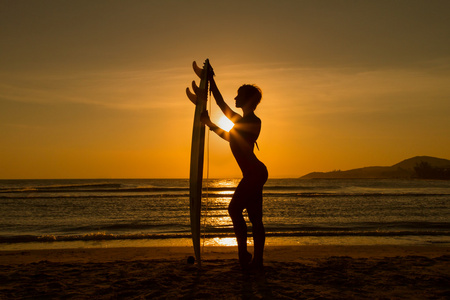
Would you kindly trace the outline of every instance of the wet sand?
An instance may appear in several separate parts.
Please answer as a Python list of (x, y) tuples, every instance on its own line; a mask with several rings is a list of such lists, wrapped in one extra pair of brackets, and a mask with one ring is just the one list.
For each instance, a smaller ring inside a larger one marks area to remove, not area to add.
[(192, 249), (188, 247), (111, 248), (0, 251), (0, 299), (53, 299), (57, 298), (74, 299), (199, 299), (313, 299), (317, 298), (334, 299), (450, 299), (450, 247), (437, 245), (423, 246), (327, 246), (271, 246), (266, 248), (264, 272), (243, 272), (238, 264), (235, 247), (208, 247), (204, 249), (202, 266), (187, 263), (188, 256), (192, 255)]

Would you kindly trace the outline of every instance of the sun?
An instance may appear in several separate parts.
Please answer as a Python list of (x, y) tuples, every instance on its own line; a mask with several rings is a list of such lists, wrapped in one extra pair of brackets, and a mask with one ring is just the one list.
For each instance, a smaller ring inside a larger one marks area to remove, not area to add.
[(218, 123), (219, 127), (228, 132), (229, 131), (233, 128), (234, 124), (234, 123), (225, 116), (223, 116), (219, 119)]

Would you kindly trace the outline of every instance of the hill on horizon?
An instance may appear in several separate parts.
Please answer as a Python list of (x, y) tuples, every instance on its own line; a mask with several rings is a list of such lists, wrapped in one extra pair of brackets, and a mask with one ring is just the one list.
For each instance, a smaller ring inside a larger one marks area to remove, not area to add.
[(313, 172), (300, 177), (302, 179), (355, 179), (359, 178), (368, 179), (382, 179), (405, 178), (419, 178), (415, 169), (418, 166), (423, 166), (434, 169), (450, 169), (450, 160), (426, 156), (417, 156), (402, 161), (392, 166), (378, 166), (358, 168), (344, 171), (318, 172)]

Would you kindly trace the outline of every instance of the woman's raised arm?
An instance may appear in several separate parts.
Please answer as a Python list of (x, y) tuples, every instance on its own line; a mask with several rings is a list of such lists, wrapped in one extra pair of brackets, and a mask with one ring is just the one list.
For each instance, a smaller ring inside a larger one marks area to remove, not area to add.
[(223, 98), (217, 86), (213, 77), (211, 77), (210, 80), (210, 87), (217, 104), (227, 118), (231, 120), (232, 122), (236, 122), (236, 120), (242, 117), (237, 113), (232, 110), (226, 103)]
[(229, 142), (230, 140), (230, 136), (229, 132), (226, 131), (221, 128), (215, 124), (211, 121), (209, 116), (208, 111), (204, 111), (201, 116), (201, 122), (209, 127), (211, 131), (215, 132), (216, 134), (225, 140)]

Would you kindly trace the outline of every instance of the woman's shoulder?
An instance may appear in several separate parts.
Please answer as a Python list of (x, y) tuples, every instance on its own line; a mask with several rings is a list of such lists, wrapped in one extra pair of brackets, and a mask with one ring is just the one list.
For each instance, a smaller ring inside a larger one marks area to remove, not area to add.
[(246, 122), (253, 123), (257, 123), (261, 124), (261, 119), (253, 113), (254, 114), (251, 114), (245, 117), (246, 119), (247, 117)]

